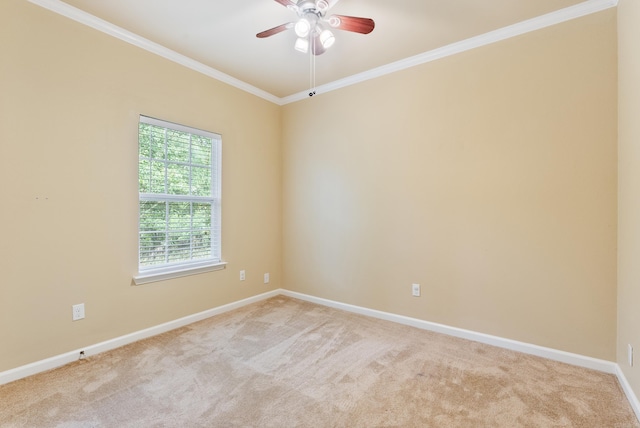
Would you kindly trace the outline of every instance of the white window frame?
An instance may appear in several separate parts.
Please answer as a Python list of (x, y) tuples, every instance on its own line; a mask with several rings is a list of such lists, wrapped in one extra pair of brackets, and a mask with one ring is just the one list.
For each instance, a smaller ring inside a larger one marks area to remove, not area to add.
[[(210, 196), (177, 195), (171, 194), (145, 193), (139, 193), (138, 207), (142, 201), (178, 202), (212, 202), (212, 223), (211, 228), (212, 254), (211, 258), (168, 263), (156, 266), (140, 266), (140, 228), (141, 212), (138, 210), (138, 272), (133, 278), (135, 285), (138, 285), (190, 275), (198, 274), (223, 269), (226, 264), (222, 259), (221, 230), (222, 226), (221, 215), (221, 163), (222, 137), (218, 134), (141, 115), (138, 123), (144, 123), (160, 127), (202, 136), (212, 139), (212, 161), (211, 165), (212, 183)], [(138, 152), (138, 162), (140, 162), (140, 152)]]

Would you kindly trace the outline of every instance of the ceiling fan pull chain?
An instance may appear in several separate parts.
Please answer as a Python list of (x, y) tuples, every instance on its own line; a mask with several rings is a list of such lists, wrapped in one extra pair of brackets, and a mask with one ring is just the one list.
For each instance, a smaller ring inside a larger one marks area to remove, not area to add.
[(311, 97), (316, 94), (315, 87), (315, 56), (313, 52), (315, 52), (315, 38), (310, 37), (310, 42), (314, 45), (309, 51), (309, 84), (310, 88), (309, 97)]
[(312, 89), (313, 91), (312, 82), (312, 52), (311, 54), (312, 49), (310, 49), (308, 54), (309, 56), (309, 95), (310, 97), (313, 96)]

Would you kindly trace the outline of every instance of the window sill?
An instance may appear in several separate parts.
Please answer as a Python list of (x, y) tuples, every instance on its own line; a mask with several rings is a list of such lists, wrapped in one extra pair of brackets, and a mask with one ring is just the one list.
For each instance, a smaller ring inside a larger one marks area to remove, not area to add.
[(227, 263), (225, 262), (216, 262), (218, 263), (201, 264), (190, 266), (185, 266), (169, 269), (159, 269), (140, 272), (135, 276), (133, 278), (134, 285), (141, 285), (149, 283), (162, 281), (175, 278), (199, 274), (224, 269)]

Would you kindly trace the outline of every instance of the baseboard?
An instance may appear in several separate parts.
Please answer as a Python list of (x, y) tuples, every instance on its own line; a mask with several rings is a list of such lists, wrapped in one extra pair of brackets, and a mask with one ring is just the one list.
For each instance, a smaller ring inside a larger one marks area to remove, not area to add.
[(426, 330), (474, 341), (570, 364), (616, 375), (625, 394), (636, 415), (640, 421), (640, 403), (621, 369), (617, 363), (508, 339), (395, 314), (353, 305), (282, 289), (272, 291), (204, 311), (146, 329), (29, 364), (0, 373), (0, 385), (65, 365), (78, 360), (81, 351), (84, 351), (86, 357), (104, 352), (150, 337), (220, 314), (279, 295), (282, 295), (346, 311), (402, 324)]
[(637, 397), (630, 385), (620, 366), (616, 364), (616, 374), (620, 384), (638, 420), (640, 420), (640, 402)]
[(408, 317), (321, 298), (287, 290), (279, 290), (282, 295), (350, 312), (398, 323), (422, 329), (470, 340), (549, 359), (573, 365), (587, 368), (615, 375), (619, 382), (636, 416), (640, 421), (640, 402), (619, 365), (617, 363), (531, 344), (503, 338)]
[(325, 299), (287, 290), (281, 290), (281, 294), (294, 298), (363, 315), (394, 322), (418, 328), (478, 342), (537, 356), (560, 362), (613, 374), (617, 374), (617, 363), (563, 351), (481, 333), (395, 314)]
[(214, 308), (129, 334), (96, 344), (87, 346), (82, 348), (6, 371), (0, 373), (0, 385), (4, 384), (65, 365), (78, 360), (82, 350), (86, 357), (104, 352), (147, 338), (220, 314), (281, 294), (280, 290), (272, 291)]

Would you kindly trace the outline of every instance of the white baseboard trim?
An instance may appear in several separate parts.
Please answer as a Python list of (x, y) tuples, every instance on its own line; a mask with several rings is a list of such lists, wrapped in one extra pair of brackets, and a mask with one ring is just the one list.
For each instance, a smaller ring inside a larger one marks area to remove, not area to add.
[(638, 420), (640, 420), (640, 402), (637, 397), (630, 385), (620, 366), (616, 364), (616, 375), (623, 390)]
[(111, 350), (147, 338), (220, 314), (260, 301), (282, 294), (280, 289), (268, 292), (201, 312), (129, 334), (52, 357), (5, 371), (0, 373), (0, 385), (1, 385), (62, 366), (78, 360), (80, 356), (80, 352), (84, 351), (85, 357), (87, 357)]
[(9, 370), (0, 373), (0, 385), (59, 367), (78, 360), (81, 351), (84, 351), (86, 357), (104, 352), (150, 337), (223, 313), (276, 296), (282, 295), (354, 313), (465, 339), (541, 357), (552, 360), (616, 375), (625, 394), (638, 419), (640, 420), (640, 403), (620, 367), (617, 363), (495, 336), (381, 311), (325, 299), (283, 289), (279, 289), (214, 308), (129, 334)]
[(545, 358), (569, 364), (612, 374), (617, 374), (617, 363), (572, 353), (481, 333), (395, 314), (385, 312), (352, 305), (281, 289), (281, 294), (294, 298), (363, 315), (394, 322), (418, 328), (478, 342)]
[(617, 363), (527, 343), (485, 334), (404, 316), (352, 305), (287, 290), (279, 290), (282, 295), (346, 311), (402, 324), (422, 329), (491, 345), (577, 366), (612, 374), (616, 376), (636, 416), (640, 421), (640, 402), (627, 380), (621, 368)]

